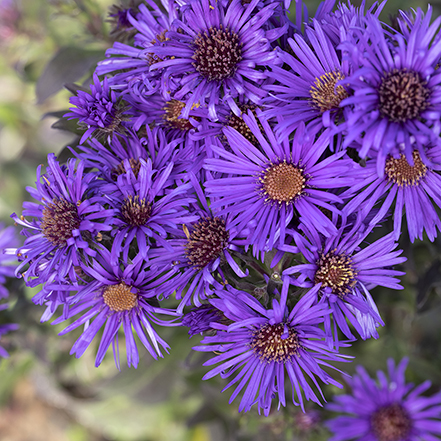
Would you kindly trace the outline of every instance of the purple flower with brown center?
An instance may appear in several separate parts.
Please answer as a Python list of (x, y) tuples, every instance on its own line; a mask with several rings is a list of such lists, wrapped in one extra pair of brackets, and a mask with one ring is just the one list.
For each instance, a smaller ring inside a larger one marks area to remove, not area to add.
[(304, 398), (320, 404), (320, 400), (306, 379), (311, 379), (321, 396), (319, 380), (326, 384), (332, 384), (341, 387), (321, 366), (332, 367), (329, 362), (346, 360), (343, 356), (329, 348), (325, 340), (326, 335), (320, 327), (329, 310), (325, 304), (313, 304), (311, 297), (303, 296), (291, 310), (286, 305), (289, 284), (286, 280), (282, 287), (280, 301), (273, 300), (272, 309), (266, 309), (253, 297), (247, 293), (230, 288), (215, 291), (219, 299), (210, 299), (210, 303), (224, 314), (229, 324), (212, 322), (210, 326), (218, 331), (215, 336), (206, 336), (194, 350), (217, 354), (204, 364), (210, 366), (216, 365), (202, 379), (208, 379), (218, 375), (232, 380), (223, 389), (234, 388), (230, 403), (242, 392), (242, 396), (239, 406), (239, 411), (249, 411), (253, 405), (257, 404), (259, 413), (262, 409), (266, 416), (270, 413), (272, 402), (276, 401), (278, 407), (286, 405), (285, 391), (286, 383), (290, 383), (289, 389), (292, 390), (292, 402), (304, 409)]
[(98, 177), (93, 173), (86, 173), (83, 161), (69, 160), (66, 166), (60, 166), (56, 159), (54, 154), (49, 154), (46, 174), (41, 174), (41, 165), (37, 170), (37, 176), (36, 189), (28, 187), (29, 194), (39, 202), (23, 202), (23, 215), (19, 217), (14, 213), (10, 216), (24, 228), (21, 233), (26, 239), (22, 247), (17, 249), (17, 253), (20, 263), (15, 274), (23, 274), (26, 281), (38, 277), (38, 283), (44, 283), (56, 273), (59, 281), (67, 277), (73, 281), (78, 280), (73, 266), (79, 266), (84, 256), (94, 256), (101, 236), (101, 232), (112, 230), (111, 226), (114, 210), (104, 208), (99, 197), (94, 196), (91, 188)]
[(198, 104), (207, 104), (211, 120), (217, 120), (216, 105), (227, 97), (245, 96), (257, 104), (264, 94), (260, 86), (266, 75), (263, 69), (275, 61), (276, 57), (270, 43), (282, 35), (288, 26), (287, 24), (276, 29), (267, 30), (266, 25), (278, 3), (273, 3), (257, 10), (259, 0), (253, 0), (244, 6), (240, 0), (234, 0), (228, 4), (211, 0), (191, 0), (185, 7), (182, 19), (175, 20), (165, 39), (146, 50), (159, 60), (151, 65), (151, 69), (161, 71), (165, 85), (162, 92), (166, 94), (171, 90), (170, 84), (173, 80), (179, 89), (173, 95), (174, 99), (180, 100), (190, 94), (182, 114), (183, 118), (188, 118), (191, 109)]
[(195, 200), (189, 193), (193, 187), (188, 183), (177, 186), (167, 185), (174, 166), (174, 162), (169, 162), (165, 168), (159, 171), (153, 169), (151, 160), (139, 159), (140, 166), (136, 175), (129, 165), (128, 160), (124, 161), (125, 168), (129, 171), (118, 176), (116, 182), (102, 186), (100, 190), (106, 197), (109, 204), (115, 211), (115, 217), (113, 221), (114, 229), (111, 233), (113, 237), (111, 257), (111, 263), (116, 264), (121, 254), (124, 261), (134, 253), (138, 253), (142, 258), (148, 259), (148, 251), (150, 247), (161, 246), (173, 251), (167, 240), (180, 225), (196, 220), (197, 216), (189, 212), (187, 206)]
[(439, 121), (441, 117), (441, 78), (438, 72), (437, 65), (441, 57), (441, 45), (432, 39), (441, 25), (441, 16), (431, 23), (431, 9), (425, 16), (419, 8), (415, 15), (415, 22), (406, 38), (398, 32), (392, 35), (382, 27), (380, 20), (371, 14), (366, 17), (363, 26), (354, 27), (340, 46), (345, 58), (354, 65), (352, 74), (345, 79), (345, 83), (350, 90), (350, 97), (341, 102), (348, 128), (342, 146), (348, 146), (355, 140), (359, 145), (359, 153), (361, 157), (371, 156), (371, 151), (378, 152), (379, 167), (378, 172), (382, 176), (384, 160), (389, 154), (395, 157), (402, 152), (411, 163), (413, 151), (431, 143), (440, 146), (439, 129)]
[(184, 224), (181, 231), (176, 230), (167, 242), (171, 249), (153, 250), (156, 262), (163, 262), (166, 268), (172, 268), (179, 274), (163, 286), (161, 290), (164, 296), (168, 297), (174, 293), (177, 299), (182, 299), (177, 309), (178, 313), (182, 313), (185, 306), (192, 304), (196, 306), (201, 306), (201, 300), (213, 293), (213, 287), (220, 287), (222, 283), (226, 283), (230, 273), (234, 277), (245, 277), (248, 273), (243, 271), (239, 265), (234, 259), (232, 254), (240, 250), (245, 241), (237, 238), (238, 234), (237, 228), (231, 227), (229, 218), (218, 214), (216, 210), (211, 210), (198, 180), (194, 174), (190, 174), (191, 183), (201, 205), (193, 204), (192, 213), (195, 218), (191, 223)]
[(310, 229), (318, 230), (329, 236), (336, 232), (336, 227), (331, 219), (322, 212), (323, 208), (338, 216), (340, 212), (334, 204), (343, 202), (341, 198), (329, 190), (351, 186), (355, 177), (348, 172), (353, 168), (353, 160), (343, 158), (344, 152), (330, 155), (323, 160), (323, 154), (329, 145), (330, 139), (327, 132), (322, 133), (317, 139), (301, 125), (291, 141), (287, 132), (280, 140), (276, 140), (273, 131), (267, 122), (259, 118), (261, 128), (250, 111), (243, 118), (258, 142), (258, 147), (252, 144), (230, 126), (223, 130), (232, 152), (213, 144), (210, 148), (216, 157), (206, 159), (204, 169), (217, 173), (215, 179), (207, 180), (205, 184), (208, 196), (219, 198), (210, 206), (217, 209), (222, 206), (221, 213), (232, 216), (231, 224), (241, 230), (248, 228), (254, 230), (248, 237), (255, 250), (271, 249), (276, 243), (284, 244), (286, 229), (294, 218), (298, 218)]
[(416, 387), (411, 383), (406, 383), (405, 372), (409, 360), (405, 358), (396, 366), (392, 359), (388, 359), (388, 370), (389, 380), (384, 372), (379, 371), (377, 375), (378, 381), (370, 377), (363, 367), (358, 366), (356, 375), (346, 381), (352, 389), (351, 394), (338, 395), (326, 406), (327, 410), (340, 413), (341, 415), (324, 423), (334, 435), (328, 441), (434, 441), (440, 439), (441, 429), (441, 392), (428, 396), (421, 395), (431, 387), (430, 381), (426, 381)]
[[(344, 227), (339, 228), (338, 233), (332, 236), (326, 237), (315, 231), (306, 231), (304, 236), (295, 231), (291, 231), (296, 247), (285, 245), (282, 249), (288, 252), (300, 252), (306, 262), (295, 265), (284, 271), (283, 275), (296, 275), (291, 283), (305, 287), (321, 287), (318, 291), (313, 290), (317, 302), (329, 304), (334, 322), (349, 339), (354, 338), (348, 325), (348, 320), (363, 339), (373, 337), (378, 338), (377, 327), (384, 324), (379, 314), (378, 309), (369, 291), (376, 286), (385, 286), (392, 289), (402, 289), (396, 276), (405, 274), (392, 268), (396, 265), (405, 261), (406, 257), (400, 257), (402, 250), (396, 250), (397, 244), (391, 234), (377, 240), (370, 244), (366, 244), (366, 237), (370, 230), (364, 231), (357, 223), (349, 231)], [(325, 325), (329, 334), (332, 328), (330, 320), (325, 320)]]

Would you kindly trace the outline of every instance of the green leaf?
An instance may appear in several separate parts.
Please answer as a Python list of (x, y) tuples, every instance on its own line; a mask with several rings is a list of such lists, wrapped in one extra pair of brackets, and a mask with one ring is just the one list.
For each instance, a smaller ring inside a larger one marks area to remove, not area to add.
[(43, 103), (47, 98), (63, 88), (64, 84), (73, 82), (78, 80), (88, 72), (99, 60), (104, 59), (105, 55), (104, 51), (98, 50), (87, 50), (72, 46), (69, 46), (61, 48), (49, 62), (44, 71), (38, 80), (36, 86), (37, 104)]

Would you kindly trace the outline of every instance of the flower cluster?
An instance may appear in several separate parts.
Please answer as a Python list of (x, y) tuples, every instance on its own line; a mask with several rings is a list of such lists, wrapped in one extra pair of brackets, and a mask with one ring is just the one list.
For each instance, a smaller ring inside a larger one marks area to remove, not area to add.
[[(27, 240), (17, 251), (20, 262), (17, 272), (31, 286), (42, 285), (33, 301), (47, 306), (42, 321), (59, 314), (54, 323), (69, 322), (62, 334), (86, 325), (71, 351), (79, 358), (95, 339), (98, 344), (96, 366), (102, 361), (111, 343), (119, 367), (119, 336), (123, 332), (128, 365), (138, 366), (139, 354), (134, 334), (155, 359), (170, 348), (160, 336), (162, 326), (187, 326), (191, 336), (202, 332), (205, 338), (193, 349), (211, 354), (205, 379), (218, 375), (230, 379), (231, 401), (241, 394), (239, 410), (247, 411), (254, 405), (267, 416), (273, 406), (286, 406), (285, 385), (290, 384), (292, 402), (304, 409), (304, 400), (322, 402), (322, 384), (340, 385), (329, 372), (335, 362), (350, 361), (341, 351), (357, 339), (378, 338), (377, 328), (384, 324), (371, 290), (377, 286), (401, 290), (399, 265), (405, 261), (397, 242), (404, 227), (401, 219), (405, 211), (410, 239), (435, 238), (441, 223), (437, 210), (441, 205), (440, 81), (441, 43), (436, 35), (441, 17), (431, 23), (431, 9), (400, 14), (394, 31), (379, 20), (380, 6), (366, 10), (326, 0), (314, 17), (302, 24), (299, 16), (295, 25), (288, 20), (287, 5), (275, 0), (228, 1), (198, 0), (167, 1), (160, 7), (148, 0), (132, 8), (112, 10), (112, 18), (118, 21), (120, 39), (107, 52), (107, 58), (98, 64), (90, 91), (80, 90), (71, 99), (72, 109), (65, 117), (78, 119), (85, 131), (72, 159), (62, 165), (50, 154), (46, 171), (38, 168), (36, 188), (28, 189), (35, 202), (25, 202), (22, 216), (12, 215)], [(373, 239), (372, 230), (392, 217), (394, 231)], [(164, 307), (163, 299), (176, 300), (175, 307)]]

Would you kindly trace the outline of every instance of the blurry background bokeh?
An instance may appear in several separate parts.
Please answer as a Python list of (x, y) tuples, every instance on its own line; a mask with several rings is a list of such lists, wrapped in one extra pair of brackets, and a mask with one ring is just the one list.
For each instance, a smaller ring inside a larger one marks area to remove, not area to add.
[[(94, 368), (94, 351), (90, 348), (79, 361), (68, 354), (76, 337), (75, 332), (61, 338), (56, 334), (63, 328), (39, 323), (43, 309), (32, 304), (33, 290), (24, 288), (20, 280), (11, 280), (8, 286), (10, 290), (10, 311), (1, 313), (0, 323), (19, 323), (20, 329), (2, 338), (2, 344), (10, 352), (10, 358), (0, 360), (0, 441), (134, 441), (327, 440), (328, 432), (320, 426), (320, 420), (327, 417), (314, 404), (304, 416), (293, 404), (265, 418), (255, 410), (239, 416), (236, 402), (228, 406), (229, 391), (221, 394), (222, 382), (215, 379), (202, 383), (204, 354), (190, 352), (198, 337), (190, 340), (183, 329), (167, 329), (163, 336), (172, 348), (170, 354), (156, 362), (146, 353), (137, 370), (124, 368), (118, 373), (110, 351), (99, 369)], [(25, 187), (34, 184), (37, 164), (45, 164), (47, 153), (54, 152), (60, 157), (66, 154), (65, 145), (75, 145), (75, 135), (67, 131), (51, 127), (68, 108), (70, 94), (62, 85), (66, 83), (87, 83), (96, 65), (113, 42), (109, 36), (110, 25), (106, 20), (112, 0), (0, 0), (0, 220), (9, 226), (11, 212), (20, 213), (23, 200), (28, 198)], [(411, 359), (407, 377), (417, 383), (427, 379), (433, 380), (433, 390), (441, 388), (441, 303), (440, 242), (418, 242), (411, 246), (403, 236), (401, 245), (408, 259), (403, 269), (407, 272), (402, 292), (377, 289), (374, 294), (386, 326), (381, 330), (379, 340), (359, 341), (344, 353), (356, 356), (355, 363), (338, 367), (352, 374), (356, 364), (363, 364), (372, 373), (385, 367), (388, 356), (397, 360), (406, 355)], [(425, 7), (425, 2), (390, 0), (383, 13), (384, 21), (399, 8)], [(332, 386), (323, 389), (328, 398), (340, 391)], [(319, 3), (315, 0), (307, 4), (312, 14)], [(440, 3), (433, 5), (436, 17), (440, 11)]]

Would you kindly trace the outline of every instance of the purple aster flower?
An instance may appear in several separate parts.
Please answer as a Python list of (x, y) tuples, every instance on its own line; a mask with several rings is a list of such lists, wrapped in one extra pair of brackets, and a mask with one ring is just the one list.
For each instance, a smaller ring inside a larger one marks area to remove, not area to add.
[(335, 224), (317, 207), (328, 209), (333, 214), (339, 214), (339, 210), (331, 204), (342, 202), (341, 198), (327, 190), (353, 185), (349, 170), (353, 165), (353, 160), (343, 159), (344, 151), (320, 161), (322, 155), (329, 146), (329, 137), (327, 132), (322, 133), (315, 142), (314, 135), (306, 133), (304, 124), (296, 132), (291, 143), (287, 137), (277, 141), (268, 123), (260, 119), (263, 135), (254, 116), (250, 113), (243, 118), (258, 141), (260, 149), (253, 145), (235, 130), (230, 127), (223, 129), (232, 153), (216, 146), (211, 147), (212, 151), (221, 158), (207, 158), (204, 167), (208, 170), (224, 174), (219, 179), (208, 180), (205, 184), (208, 195), (220, 199), (212, 203), (211, 208), (224, 207), (220, 213), (235, 215), (232, 225), (238, 226), (239, 230), (249, 227), (255, 229), (249, 238), (255, 250), (271, 249), (280, 237), (280, 244), (284, 243), (286, 228), (295, 216), (309, 228), (316, 229), (329, 236), (336, 232)]
[(196, 206), (193, 212), (195, 219), (190, 223), (183, 225), (182, 231), (174, 231), (174, 238), (168, 240), (168, 244), (171, 249), (153, 250), (156, 262), (165, 262), (166, 268), (172, 268), (180, 273), (161, 288), (161, 292), (167, 298), (174, 292), (177, 299), (182, 299), (177, 309), (177, 313), (182, 313), (185, 306), (192, 303), (196, 306), (201, 306), (201, 299), (205, 299), (213, 293), (213, 287), (221, 287), (220, 283), (226, 284), (229, 277), (244, 277), (249, 273), (243, 271), (233, 257), (231, 253), (238, 252), (245, 241), (237, 238), (238, 234), (237, 228), (231, 227), (230, 217), (218, 215), (216, 210), (210, 210), (206, 198), (195, 175), (190, 173), (191, 182), (202, 207)]
[[(345, 227), (341, 227), (335, 235), (326, 237), (315, 231), (305, 231), (305, 237), (294, 231), (291, 231), (296, 247), (285, 245), (282, 249), (288, 252), (300, 252), (307, 263), (295, 265), (283, 272), (284, 276), (297, 274), (292, 283), (307, 287), (319, 287), (319, 291), (313, 290), (317, 302), (329, 304), (334, 322), (348, 338), (354, 339), (347, 323), (348, 319), (363, 339), (373, 337), (378, 338), (376, 327), (384, 324), (380, 317), (377, 307), (370, 293), (371, 289), (376, 286), (385, 286), (392, 289), (402, 289), (396, 277), (405, 273), (390, 268), (405, 261), (406, 257), (399, 257), (402, 251), (397, 249), (392, 233), (364, 247), (366, 237), (370, 229), (363, 231), (357, 224), (348, 232)], [(331, 322), (327, 319), (325, 323), (328, 333), (331, 333)]]
[(330, 310), (323, 304), (314, 305), (311, 296), (303, 296), (291, 311), (286, 306), (289, 282), (284, 282), (282, 289), (280, 302), (273, 300), (272, 309), (264, 309), (256, 299), (247, 293), (231, 289), (215, 292), (221, 298), (209, 300), (211, 304), (222, 312), (232, 324), (210, 323), (217, 331), (216, 336), (206, 336), (194, 350), (218, 354), (204, 364), (210, 366), (217, 365), (202, 378), (207, 379), (219, 374), (224, 378), (233, 378), (224, 389), (235, 387), (229, 402), (234, 400), (241, 391), (243, 395), (239, 407), (239, 411), (249, 411), (256, 402), (259, 410), (263, 409), (265, 416), (270, 413), (272, 400), (276, 397), (278, 405), (286, 406), (285, 391), (285, 379), (288, 378), (291, 384), (293, 403), (304, 409), (303, 397), (320, 404), (320, 400), (306, 379), (310, 379), (323, 398), (317, 379), (326, 384), (331, 384), (341, 387), (321, 366), (332, 367), (327, 361), (347, 361), (330, 348), (325, 341), (325, 333), (319, 327)]
[[(113, 215), (113, 210), (105, 210), (100, 202), (94, 197), (90, 197), (90, 187), (96, 178), (95, 174), (85, 173), (83, 161), (70, 160), (66, 166), (59, 166), (54, 154), (49, 154), (46, 174), (41, 174), (41, 165), (37, 170), (37, 176), (36, 189), (28, 187), (28, 191), (37, 202), (23, 202), (23, 215), (19, 218), (15, 213), (11, 215), (15, 222), (25, 227), (20, 233), (26, 237), (25, 244), (16, 251), (21, 263), (16, 270), (16, 274), (20, 274), (28, 266), (24, 274), (27, 283), (32, 278), (39, 278), (39, 283), (43, 283), (56, 273), (60, 280), (68, 276), (72, 280), (76, 280), (74, 266), (79, 266), (81, 259), (87, 255), (94, 256), (100, 232), (112, 230), (110, 225)], [(27, 220), (24, 216), (31, 216), (32, 220)]]
[(421, 395), (431, 387), (430, 381), (426, 381), (416, 387), (411, 383), (405, 383), (405, 371), (409, 360), (405, 357), (396, 367), (392, 359), (388, 359), (388, 370), (389, 380), (383, 370), (377, 373), (378, 382), (371, 378), (363, 367), (358, 366), (356, 375), (352, 378), (346, 380), (353, 393), (335, 396), (333, 401), (326, 406), (328, 410), (344, 414), (326, 422), (327, 427), (334, 433), (328, 441), (344, 441), (348, 440), (367, 441), (435, 441), (440, 439), (441, 429), (441, 393), (439, 392), (429, 397)]
[(129, 113), (129, 107), (122, 102), (121, 98), (117, 96), (115, 92), (110, 90), (106, 76), (101, 84), (96, 72), (93, 77), (93, 84), (90, 85), (91, 93), (80, 90), (77, 91), (77, 95), (70, 98), (70, 103), (76, 106), (68, 109), (72, 111), (63, 116), (69, 119), (78, 119), (80, 127), (86, 130), (81, 138), (80, 143), (82, 143), (88, 138), (93, 135), (99, 138), (103, 136), (109, 136), (115, 133), (125, 133), (130, 118)]
[(14, 277), (17, 264), (17, 260), (15, 255), (12, 255), (11, 249), (15, 250), (18, 241), (15, 234), (15, 230), (13, 226), (5, 228), (3, 224), (0, 223), (0, 298), (8, 297), (8, 291), (4, 285), (7, 277)]
[(138, 79), (144, 76), (148, 78), (154, 78), (159, 73), (150, 73), (150, 66), (159, 61), (157, 57), (155, 57), (145, 50), (153, 45), (164, 41), (166, 32), (171, 28), (171, 24), (178, 15), (178, 6), (173, 2), (163, 1), (162, 5), (167, 12), (166, 15), (154, 1), (150, 0), (146, 0), (138, 6), (139, 12), (135, 17), (129, 13), (125, 16), (130, 23), (138, 32), (135, 36), (134, 43), (134, 47), (129, 45), (118, 42), (114, 43), (113, 47), (106, 51), (107, 60), (101, 61), (98, 65), (96, 71), (97, 76), (112, 73), (115, 75), (109, 79), (110, 85), (117, 87), (121, 91), (125, 90), (128, 84), (134, 79)]
[[(278, 56), (283, 62), (284, 68), (274, 65), (268, 75), (276, 81), (265, 87), (272, 92), (265, 102), (271, 109), (267, 110), (264, 115), (277, 118), (279, 122), (277, 129), (278, 133), (291, 132), (302, 121), (306, 123), (311, 122), (311, 129), (315, 130), (327, 127), (334, 123), (338, 123), (342, 115), (342, 110), (339, 106), (341, 101), (349, 96), (343, 81), (349, 72), (348, 63), (341, 61), (335, 47), (318, 22), (314, 21), (313, 25), (314, 29), (308, 27), (305, 32), (305, 38), (297, 33), (293, 38), (288, 40), (293, 55), (283, 51), (278, 51)], [(341, 131), (345, 127), (340, 124), (336, 131)], [(285, 69), (287, 64), (290, 69)]]
[[(152, 324), (169, 326), (174, 324), (159, 319), (154, 315), (159, 314), (176, 315), (175, 311), (157, 307), (156, 293), (155, 289), (168, 278), (168, 274), (162, 275), (150, 270), (139, 256), (135, 258), (131, 264), (117, 265), (110, 265), (110, 252), (102, 248), (89, 265), (82, 264), (82, 269), (91, 281), (83, 285), (72, 286), (71, 290), (79, 291), (69, 298), (70, 307), (68, 318), (81, 314), (76, 320), (59, 334), (63, 335), (85, 324), (84, 331), (74, 344), (71, 351), (78, 358), (83, 354), (102, 327), (103, 329), (96, 357), (96, 366), (100, 365), (110, 345), (113, 344), (115, 363), (119, 369), (119, 352), (118, 335), (120, 328), (124, 331), (128, 365), (137, 367), (139, 360), (139, 352), (134, 338), (135, 333), (143, 345), (154, 358), (162, 357), (161, 346), (166, 352), (169, 347), (165, 341), (158, 335)], [(61, 317), (53, 322), (53, 325), (64, 321), (66, 317)]]
[(115, 210), (112, 250), (111, 255), (111, 262), (116, 265), (121, 252), (124, 261), (128, 260), (131, 243), (136, 239), (137, 251), (141, 257), (147, 259), (150, 246), (162, 246), (173, 251), (167, 240), (173, 232), (178, 229), (178, 225), (182, 225), (195, 220), (199, 217), (188, 211), (187, 206), (196, 200), (187, 193), (193, 188), (190, 183), (175, 186), (166, 185), (174, 166), (172, 161), (165, 168), (159, 171), (153, 169), (151, 160), (140, 159), (140, 166), (136, 177), (128, 162), (125, 160), (125, 166), (128, 172), (120, 175), (115, 183), (102, 186), (100, 190), (107, 195), (107, 200), (111, 208)]
[(287, 25), (266, 31), (265, 24), (274, 12), (277, 3), (268, 4), (253, 15), (260, 0), (252, 0), (250, 4), (243, 6), (240, 0), (234, 0), (224, 7), (221, 3), (210, 0), (191, 0), (186, 6), (182, 20), (174, 20), (172, 29), (167, 32), (164, 40), (146, 50), (162, 61), (152, 64), (151, 69), (161, 71), (165, 85), (164, 92), (166, 96), (170, 90), (169, 78), (179, 82), (179, 90), (173, 93), (172, 98), (179, 100), (191, 94), (182, 113), (183, 118), (188, 118), (190, 111), (195, 104), (208, 104), (210, 118), (216, 121), (217, 117), (215, 105), (224, 99), (228, 101), (233, 97), (244, 95), (257, 104), (262, 96), (261, 82), (266, 78), (266, 74), (255, 66), (266, 66), (276, 61), (276, 56), (270, 44), (285, 32)]
[(366, 161), (365, 167), (360, 169), (358, 175), (361, 181), (349, 190), (354, 195), (343, 210), (347, 214), (358, 211), (363, 212), (362, 216), (367, 215), (377, 203), (381, 204), (377, 214), (370, 220), (370, 225), (374, 226), (379, 223), (385, 218), (395, 202), (395, 206), (393, 210), (394, 228), (394, 239), (398, 240), (401, 230), (403, 211), (406, 213), (407, 227), (411, 242), (418, 238), (422, 241), (424, 230), (430, 240), (434, 241), (437, 235), (436, 229), (441, 230), (441, 221), (436, 208), (441, 208), (441, 178), (438, 171), (441, 167), (441, 146), (432, 146), (420, 151), (414, 150), (412, 155), (413, 163), (412, 165), (402, 153), (395, 157), (391, 156), (386, 157), (383, 176), (378, 176), (378, 166), (379, 160), (375, 157)]
[(348, 130), (344, 140), (344, 146), (348, 146), (355, 140), (360, 143), (359, 154), (363, 158), (370, 154), (371, 150), (379, 152), (379, 160), (378, 171), (380, 175), (384, 172), (382, 160), (390, 154), (404, 153), (409, 162), (413, 162), (412, 151), (430, 143), (441, 144), (439, 137), (441, 112), (441, 77), (436, 68), (441, 56), (441, 44), (431, 42), (441, 23), (441, 16), (430, 25), (431, 9), (424, 18), (421, 10), (417, 11), (414, 25), (407, 38), (398, 33), (390, 35), (383, 29), (380, 21), (372, 15), (365, 17), (365, 27), (352, 29), (347, 38), (340, 46), (354, 66), (352, 75), (345, 79), (345, 83), (352, 91), (351, 96), (340, 103), (344, 108)]
[(182, 317), (182, 325), (188, 327), (189, 329), (188, 333), (191, 337), (197, 334), (201, 334), (214, 329), (210, 326), (212, 322), (219, 322), (222, 320), (223, 316), (221, 312), (209, 304), (205, 304), (198, 307), (194, 308), (189, 312)]

